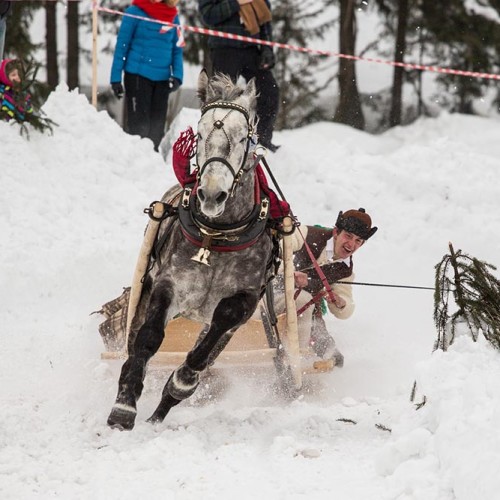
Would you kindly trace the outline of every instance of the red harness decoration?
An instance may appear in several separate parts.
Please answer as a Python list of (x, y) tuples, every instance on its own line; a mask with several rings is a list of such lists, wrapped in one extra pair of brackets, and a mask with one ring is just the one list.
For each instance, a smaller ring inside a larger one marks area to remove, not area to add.
[(196, 180), (196, 174), (190, 172), (190, 160), (194, 155), (196, 150), (197, 140), (191, 127), (189, 127), (181, 133), (175, 142), (172, 149), (173, 151), (172, 161), (174, 172), (180, 184), (183, 188), (188, 184), (194, 184)]
[(275, 192), (269, 187), (267, 179), (260, 163), (255, 170), (258, 181), (263, 192), (269, 197), (270, 201), (270, 210), (271, 218), (275, 219), (279, 219), (287, 216), (290, 212), (290, 207), (288, 202), (279, 199)]

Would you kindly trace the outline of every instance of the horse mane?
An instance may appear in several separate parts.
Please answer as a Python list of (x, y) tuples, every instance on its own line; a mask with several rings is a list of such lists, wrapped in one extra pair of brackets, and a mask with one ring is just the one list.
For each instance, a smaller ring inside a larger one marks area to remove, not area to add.
[(220, 100), (232, 102), (238, 98), (244, 93), (244, 89), (240, 86), (234, 83), (229, 76), (223, 73), (217, 72), (210, 81), (210, 88), (211, 92), (207, 96), (207, 103), (213, 102)]
[(218, 101), (234, 102), (237, 101), (247, 109), (250, 113), (255, 127), (258, 120), (256, 113), (256, 106), (257, 96), (254, 78), (249, 81), (246, 87), (233, 82), (229, 76), (223, 73), (216, 72), (210, 79), (207, 72), (203, 69), (200, 74), (198, 82), (197, 94), (202, 106)]

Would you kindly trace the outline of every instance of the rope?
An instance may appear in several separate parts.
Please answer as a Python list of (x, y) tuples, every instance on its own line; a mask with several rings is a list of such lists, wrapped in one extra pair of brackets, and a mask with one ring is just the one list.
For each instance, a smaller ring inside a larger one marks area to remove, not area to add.
[(410, 285), (406, 285), (384, 284), (378, 283), (356, 282), (350, 282), (338, 281), (335, 283), (344, 284), (354, 285), (371, 286), (385, 287), (400, 288), (414, 289), (429, 290), (435, 290), (435, 288), (433, 287), (414, 286)]
[(389, 65), (395, 67), (401, 67), (410, 69), (477, 78), (500, 80), (500, 74), (495, 74), (480, 72), (459, 70), (450, 68), (443, 68), (443, 67), (393, 61), (352, 55), (322, 50), (312, 49), (304, 47), (263, 40), (216, 30), (166, 22), (153, 19), (147, 17), (128, 14), (116, 10), (98, 6), (96, 10), (112, 14), (131, 17), (151, 22), (155, 22), (171, 28), (176, 28), (181, 38), (183, 30), (209, 36), (213, 36), (255, 44), (264, 45), (305, 53), (316, 55), (334, 57), (357, 61), (370, 62)]
[[(383, 284), (377, 283), (355, 282), (348, 282), (339, 280), (334, 283), (337, 284), (357, 285), (370, 286), (386, 287), (397, 288), (416, 289), (427, 290), (435, 290), (435, 288), (418, 286), (406, 285)], [(319, 293), (312, 297), (312, 299), (305, 304), (299, 309), (297, 311), (297, 316), (299, 316), (307, 309), (314, 304), (319, 302), (321, 299), (327, 295), (327, 291), (320, 291)], [(297, 292), (295, 298), (298, 296)], [(300, 292), (300, 289), (297, 290)]]

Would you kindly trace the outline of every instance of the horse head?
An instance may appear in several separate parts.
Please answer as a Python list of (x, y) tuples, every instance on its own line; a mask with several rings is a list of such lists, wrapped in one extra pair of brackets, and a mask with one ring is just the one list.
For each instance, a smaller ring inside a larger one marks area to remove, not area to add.
[(201, 212), (207, 217), (216, 218), (223, 214), (228, 200), (241, 180), (246, 170), (247, 163), (252, 161), (252, 152), (256, 141), (254, 137), (257, 123), (256, 108), (256, 90), (253, 78), (244, 88), (233, 83), (227, 75), (217, 74), (210, 80), (204, 69), (200, 74), (198, 85), (198, 96), (201, 102), (202, 115), (198, 124), (196, 157), (198, 172), (198, 184), (197, 195)]

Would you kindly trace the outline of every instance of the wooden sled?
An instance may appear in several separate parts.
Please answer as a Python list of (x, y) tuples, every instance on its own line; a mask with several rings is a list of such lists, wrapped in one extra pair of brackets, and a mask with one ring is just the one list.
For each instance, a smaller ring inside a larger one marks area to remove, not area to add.
[[(280, 338), (279, 346), (270, 323), (251, 319), (237, 330), (224, 350), (219, 355), (210, 369), (211, 371), (225, 368), (233, 368), (275, 366), (283, 386), (287, 386), (292, 390), (299, 390), (302, 386), (302, 375), (332, 371), (334, 364), (334, 360), (320, 360), (311, 349), (299, 350), (295, 303), (293, 297), (294, 289), (293, 266), (291, 249), (285, 235), (284, 242), (283, 256), (285, 272), (286, 314), (279, 317), (277, 326)], [(150, 361), (149, 366), (155, 368), (174, 369), (182, 363), (193, 346), (203, 328), (202, 324), (180, 317), (169, 321), (165, 330), (165, 337), (159, 350)], [(130, 296), (126, 332), (130, 330), (130, 325), (141, 291), (140, 279), (144, 274), (154, 238), (157, 231), (157, 224), (150, 221), (145, 236), (135, 273)], [(125, 360), (127, 356), (124, 348), (113, 350), (111, 343), (108, 350), (102, 353), (101, 358), (107, 360), (117, 359)], [(291, 225), (291, 219), (284, 221)], [(155, 214), (156, 217), (160, 218), (161, 213)], [(127, 345), (126, 341), (121, 344)]]
[[(211, 369), (272, 366), (277, 355), (277, 347), (270, 347), (262, 320), (251, 319), (235, 332), (231, 340), (224, 350), (217, 358)], [(165, 331), (165, 337), (159, 350), (150, 361), (150, 366), (155, 368), (174, 369), (184, 361), (187, 353), (193, 346), (203, 328), (202, 324), (180, 317), (169, 321)], [(334, 366), (334, 360), (319, 360), (311, 349), (300, 351), (300, 365), (299, 369), (303, 375), (307, 374), (327, 372), (332, 370)], [(101, 354), (101, 358), (108, 360), (117, 359), (126, 360), (126, 352), (122, 350), (118, 351), (107, 350)], [(280, 332), (285, 332), (286, 317), (283, 315), (279, 317), (278, 326)], [(283, 335), (282, 344), (286, 345), (291, 341)]]

